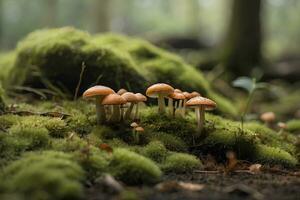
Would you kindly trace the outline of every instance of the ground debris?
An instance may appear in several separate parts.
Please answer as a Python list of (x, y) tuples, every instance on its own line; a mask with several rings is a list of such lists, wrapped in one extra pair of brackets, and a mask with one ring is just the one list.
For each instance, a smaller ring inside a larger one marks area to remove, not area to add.
[(234, 185), (226, 187), (225, 187), (223, 191), (226, 193), (235, 194), (235, 195), (247, 197), (250, 196), (255, 199), (258, 200), (264, 199), (264, 195), (252, 188), (246, 185), (242, 184), (237, 184), (239, 185)]
[(166, 181), (161, 183), (160, 183), (155, 186), (155, 189), (161, 192), (174, 192), (182, 190), (187, 191), (197, 192), (202, 190), (205, 187), (204, 184), (198, 184), (186, 182), (179, 181)]
[(117, 194), (121, 193), (124, 189), (124, 187), (116, 180), (110, 175), (106, 174), (101, 177), (95, 180), (95, 183), (96, 187), (100, 188), (103, 192), (111, 194)]

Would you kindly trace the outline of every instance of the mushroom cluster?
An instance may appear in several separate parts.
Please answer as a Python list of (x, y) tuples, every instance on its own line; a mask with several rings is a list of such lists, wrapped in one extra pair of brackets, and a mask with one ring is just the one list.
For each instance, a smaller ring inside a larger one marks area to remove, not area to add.
[(167, 84), (163, 83), (158, 83), (150, 86), (146, 91), (146, 95), (151, 98), (158, 98), (158, 111), (161, 115), (166, 113), (165, 104), (165, 98), (168, 99), (168, 115), (171, 117), (179, 116), (177, 117), (184, 117), (186, 112), (186, 107), (194, 108), (196, 116), (197, 122), (197, 131), (200, 135), (204, 126), (205, 118), (205, 110), (212, 110), (216, 108), (216, 103), (208, 98), (202, 97), (199, 93), (195, 91), (190, 93), (185, 91), (184, 93), (179, 89), (175, 89), (171, 86)]
[[(139, 117), (139, 103), (147, 101), (147, 97), (140, 93), (136, 93), (130, 92), (124, 89), (120, 89), (117, 93), (109, 87), (98, 85), (86, 90), (83, 94), (83, 98), (91, 98), (95, 99), (97, 118), (97, 123), (101, 124), (108, 121), (113, 122), (117, 122), (125, 120), (132, 120), (136, 121)], [(170, 85), (163, 83), (157, 83), (150, 86), (146, 91), (146, 95), (151, 98), (158, 98), (158, 114), (167, 114), (171, 117), (185, 117), (187, 107), (194, 108), (197, 121), (197, 132), (201, 135), (205, 120), (205, 110), (211, 110), (216, 108), (216, 103), (208, 98), (203, 97), (196, 91), (190, 93), (179, 89), (175, 89)], [(166, 109), (165, 99), (169, 101)]]
[[(138, 109), (139, 103), (146, 101), (148, 99), (143, 94), (139, 93), (134, 94), (134, 93), (126, 91), (125, 89), (120, 89), (117, 93), (112, 89), (108, 87), (100, 85), (96, 85), (86, 90), (83, 94), (83, 99), (93, 99), (95, 100), (97, 120), (97, 124), (102, 124), (108, 121), (111, 122), (118, 122), (123, 120), (127, 120), (138, 119), (139, 115), (139, 111)], [(136, 106), (136, 110), (133, 117), (132, 111), (135, 105)]]

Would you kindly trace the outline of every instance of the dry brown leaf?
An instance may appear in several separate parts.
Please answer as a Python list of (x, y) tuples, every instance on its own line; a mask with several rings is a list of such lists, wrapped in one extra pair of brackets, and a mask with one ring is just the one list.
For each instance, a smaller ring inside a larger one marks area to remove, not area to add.
[(233, 171), (237, 165), (238, 164), (238, 160), (236, 158), (236, 154), (232, 151), (228, 151), (226, 154), (227, 159), (227, 163), (225, 171), (228, 172)]
[(256, 174), (261, 172), (261, 169), (262, 165), (260, 164), (251, 164), (253, 165), (249, 166), (249, 171), (252, 173)]
[(158, 191), (163, 192), (169, 192), (182, 190), (195, 192), (200, 191), (204, 188), (204, 185), (202, 184), (198, 184), (185, 182), (179, 181), (180, 182), (174, 181), (165, 181), (167, 182), (163, 182), (156, 185), (155, 187)]
[(99, 145), (99, 147), (100, 149), (105, 151), (109, 153), (112, 153), (113, 151), (112, 147), (105, 143), (103, 143)]

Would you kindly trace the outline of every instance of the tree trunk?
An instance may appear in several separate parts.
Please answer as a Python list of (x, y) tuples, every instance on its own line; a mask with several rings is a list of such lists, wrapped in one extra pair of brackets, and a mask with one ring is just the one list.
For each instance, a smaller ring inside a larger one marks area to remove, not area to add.
[(106, 32), (110, 31), (110, 4), (112, 0), (93, 0), (93, 1), (91, 4), (90, 10), (91, 24), (91, 28), (90, 26), (91, 31), (95, 33), (102, 32)]
[(232, 14), (224, 46), (222, 56), (222, 62), (227, 69), (235, 74), (240, 75), (249, 75), (254, 66), (259, 66), (261, 62), (261, 23), (260, 19), (261, 5), (261, 0), (233, 0), (232, 10)]
[(44, 24), (49, 27), (54, 27), (56, 24), (56, 12), (57, 4), (57, 0), (47, 0), (46, 2), (45, 0), (46, 12), (44, 16)]

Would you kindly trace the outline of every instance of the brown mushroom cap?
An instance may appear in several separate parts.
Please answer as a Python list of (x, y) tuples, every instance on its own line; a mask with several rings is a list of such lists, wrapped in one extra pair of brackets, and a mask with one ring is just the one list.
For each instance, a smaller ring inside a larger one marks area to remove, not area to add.
[(266, 112), (262, 114), (261, 113), (260, 119), (265, 122), (271, 122), (275, 121), (276, 117), (274, 112)]
[(174, 92), (174, 88), (171, 86), (167, 84), (162, 83), (158, 83), (156, 84), (155, 84), (149, 87), (146, 91), (146, 95), (152, 98), (155, 98), (159, 96), (159, 94), (163, 96), (167, 96), (172, 93)]
[(184, 95), (181, 93), (175, 92), (167, 96), (170, 98), (178, 100), (182, 100), (186, 98), (185, 95)]
[(144, 128), (142, 127), (137, 127), (134, 129), (138, 132), (144, 132)]
[(181, 90), (176, 88), (175, 90), (174, 88), (174, 92), (182, 93), (182, 91)]
[(190, 92), (190, 98), (192, 98), (196, 97), (201, 96), (201, 94), (195, 91), (194, 90), (191, 94)]
[(134, 93), (130, 92), (125, 92), (125, 93), (121, 95), (127, 102), (131, 102), (135, 103), (138, 102), (138, 99)]
[(190, 93), (185, 91), (186, 92), (181, 93), (187, 98), (185, 99), (189, 99), (192, 98)]
[(83, 93), (83, 97), (85, 98), (89, 98), (97, 96), (105, 96), (110, 94), (114, 94), (115, 92), (115, 91), (108, 87), (100, 85), (96, 85), (98, 86), (94, 86), (88, 89)]
[(217, 106), (217, 104), (213, 101), (207, 98), (202, 97), (198, 96), (193, 98), (192, 98), (186, 102), (186, 106), (196, 107), (197, 106), (201, 106), (201, 105), (205, 106), (205, 109), (208, 110), (212, 110), (216, 108)]
[(127, 92), (127, 90), (122, 88), (119, 90), (118, 90), (117, 94), (121, 95)]
[(139, 126), (136, 122), (134, 122), (129, 125), (134, 128), (135, 128)]
[(125, 99), (121, 96), (117, 94), (111, 94), (107, 95), (104, 99), (103, 98), (102, 105), (118, 105), (125, 104), (127, 102), (126, 99)]
[(139, 102), (143, 102), (147, 101), (147, 97), (140, 93), (136, 93), (135, 95), (137, 98)]
[(286, 123), (282, 122), (278, 122), (277, 124), (279, 128), (284, 129), (288, 128), (287, 127)]

